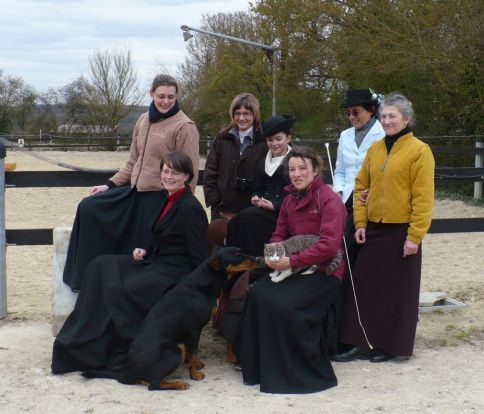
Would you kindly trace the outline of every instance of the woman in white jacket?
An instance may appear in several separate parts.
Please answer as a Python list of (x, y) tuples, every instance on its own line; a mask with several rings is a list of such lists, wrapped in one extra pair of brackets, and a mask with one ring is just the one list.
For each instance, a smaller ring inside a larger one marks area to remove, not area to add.
[(356, 257), (356, 244), (354, 240), (355, 230), (353, 220), (353, 191), (356, 177), (363, 164), (367, 151), (374, 142), (384, 137), (385, 133), (380, 123), (376, 118), (379, 96), (370, 89), (351, 89), (346, 92), (346, 102), (342, 105), (353, 127), (344, 130), (340, 135), (337, 153), (336, 167), (334, 173), (333, 190), (339, 194), (348, 211), (348, 218), (345, 231), (345, 236), (348, 248), (348, 259), (351, 265)]

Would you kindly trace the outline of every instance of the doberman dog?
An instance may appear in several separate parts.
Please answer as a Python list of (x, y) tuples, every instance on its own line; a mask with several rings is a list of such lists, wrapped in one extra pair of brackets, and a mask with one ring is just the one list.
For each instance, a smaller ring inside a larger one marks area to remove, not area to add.
[[(198, 358), (198, 348), (201, 331), (210, 319), (212, 309), (221, 291), (234, 274), (253, 269), (258, 265), (258, 259), (243, 253), (240, 249), (233, 247), (220, 247), (215, 249), (211, 256), (195, 270), (183, 277), (176, 286), (162, 296), (145, 318), (139, 332), (131, 343), (127, 356), (125, 365), (114, 371), (101, 370), (84, 372), (83, 375), (88, 378), (112, 378), (126, 384), (141, 384), (148, 385), (149, 390), (186, 390), (190, 385), (182, 380), (164, 381), (165, 377), (175, 371), (183, 361), (188, 362), (190, 377), (195, 380), (200, 381), (206, 376), (199, 370), (205, 366)], [(184, 344), (184, 350), (178, 344)]]

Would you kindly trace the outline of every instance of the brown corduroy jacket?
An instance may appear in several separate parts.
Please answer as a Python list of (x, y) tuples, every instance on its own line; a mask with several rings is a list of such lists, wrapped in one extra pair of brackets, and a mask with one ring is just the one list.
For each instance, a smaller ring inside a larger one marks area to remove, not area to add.
[(192, 160), (195, 175), (190, 187), (194, 191), (198, 179), (199, 161), (199, 134), (195, 124), (181, 110), (171, 117), (155, 123), (149, 123), (148, 112), (141, 114), (134, 128), (130, 154), (125, 166), (108, 180), (117, 186), (130, 183), (132, 187), (136, 187), (137, 191), (157, 191), (162, 189), (160, 169), (160, 162), (165, 155), (176, 150), (184, 151)]

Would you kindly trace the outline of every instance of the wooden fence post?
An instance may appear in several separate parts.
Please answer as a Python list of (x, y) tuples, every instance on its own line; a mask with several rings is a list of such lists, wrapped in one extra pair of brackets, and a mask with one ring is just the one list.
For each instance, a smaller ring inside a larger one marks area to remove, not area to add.
[(6, 241), (5, 218), (5, 162), (6, 151), (4, 143), (0, 141), (0, 319), (7, 317), (7, 296), (6, 273)]
[[(482, 199), (483, 195), (483, 181), (479, 181), (474, 183), (474, 199)], [(481, 153), (476, 152), (475, 159), (475, 166), (476, 168), (480, 168), (484, 167), (484, 155), (481, 151)], [(476, 141), (476, 148), (484, 148), (484, 142), (483, 138), (478, 138)]]

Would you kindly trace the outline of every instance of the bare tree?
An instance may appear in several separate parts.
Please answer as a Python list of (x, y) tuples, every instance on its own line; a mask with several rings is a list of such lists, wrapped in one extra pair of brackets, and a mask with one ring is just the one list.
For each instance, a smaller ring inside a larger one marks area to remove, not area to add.
[(48, 133), (55, 132), (57, 129), (59, 121), (58, 111), (60, 98), (58, 91), (50, 87), (48, 90), (37, 95), (36, 103), (33, 115), (29, 121), (30, 129), (32, 132), (41, 130), (44, 134), (46, 132)]
[(83, 81), (79, 86), (84, 94), (86, 109), (89, 114), (90, 122), (99, 126), (102, 132), (115, 130), (120, 120), (126, 117), (131, 110), (142, 103), (145, 93), (139, 86), (132, 56), (130, 50), (122, 51), (97, 50), (90, 58), (90, 72), (87, 81)]
[(81, 125), (86, 126), (92, 124), (92, 119), (90, 119), (90, 114), (91, 112), (88, 107), (87, 91), (89, 82), (85, 77), (81, 76), (60, 89), (59, 94), (64, 105), (65, 110), (61, 122), (62, 123), (60, 132), (66, 133), (70, 133), (74, 125)]

